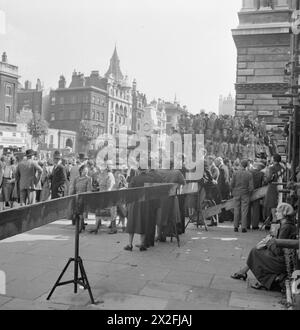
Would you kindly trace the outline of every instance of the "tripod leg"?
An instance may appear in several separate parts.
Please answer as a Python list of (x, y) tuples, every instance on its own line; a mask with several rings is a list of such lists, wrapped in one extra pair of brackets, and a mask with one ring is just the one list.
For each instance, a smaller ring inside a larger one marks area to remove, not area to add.
[(47, 298), (47, 300), (51, 300), (50, 299), (54, 292), (56, 288), (59, 284), (65, 273), (72, 261), (74, 261), (74, 259), (69, 259), (69, 260), (59, 277), (56, 282), (50, 293)]
[(91, 302), (94, 306), (95, 303), (94, 298), (92, 293), (91, 288), (89, 284), (87, 276), (84, 268), (82, 258), (81, 260), (80, 256), (78, 261), (80, 269), (84, 284), (85, 284), (86, 288), (88, 291), (90, 296)]

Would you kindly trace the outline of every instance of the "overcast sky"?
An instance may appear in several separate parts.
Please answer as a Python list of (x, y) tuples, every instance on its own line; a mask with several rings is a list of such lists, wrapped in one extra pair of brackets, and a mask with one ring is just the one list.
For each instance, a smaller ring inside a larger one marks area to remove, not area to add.
[(226, 95), (230, 92), (234, 93), (236, 62), (236, 50), (230, 31), (238, 25), (237, 12), (241, 8), (242, 0), (219, 1), (189, 0), (28, 0), (0, 0), (0, 10), (4, 11), (6, 16), (6, 35), (0, 35), (0, 52), (7, 51), (9, 63), (19, 66), (22, 84), (26, 79), (35, 82), (37, 78), (41, 79), (46, 89), (57, 87), (59, 76), (64, 74), (69, 84), (74, 68), (88, 75), (93, 70), (99, 70), (102, 76), (106, 73), (116, 42), (123, 74), (128, 76), (130, 80), (137, 78), (138, 89), (146, 94), (149, 100), (160, 98), (173, 101), (176, 93), (181, 105), (187, 105), (191, 112), (196, 113), (203, 109), (210, 111), (217, 111), (219, 94)]

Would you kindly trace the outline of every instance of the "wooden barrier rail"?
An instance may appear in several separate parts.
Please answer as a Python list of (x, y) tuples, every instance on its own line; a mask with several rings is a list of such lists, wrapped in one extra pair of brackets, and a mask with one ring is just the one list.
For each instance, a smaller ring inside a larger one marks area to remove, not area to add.
[(117, 191), (88, 193), (70, 196), (59, 199), (49, 201), (35, 204), (0, 212), (0, 240), (2, 240), (34, 229), (62, 219), (72, 219), (73, 215), (79, 212), (95, 212), (96, 210), (103, 209), (113, 206), (120, 202), (125, 203), (140, 202), (154, 200), (169, 196), (174, 196), (176, 193), (176, 187), (172, 184), (163, 184), (153, 187), (137, 188)]

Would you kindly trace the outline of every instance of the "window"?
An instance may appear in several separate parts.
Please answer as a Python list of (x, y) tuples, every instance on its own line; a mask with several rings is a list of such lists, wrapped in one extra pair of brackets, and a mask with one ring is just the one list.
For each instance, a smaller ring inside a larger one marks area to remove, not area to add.
[(51, 118), (50, 119), (51, 121), (55, 121), (55, 113), (51, 113)]
[(76, 96), (73, 96), (72, 99), (72, 101), (71, 101), (74, 105), (76, 102)]
[(93, 105), (94, 104), (96, 103), (96, 99), (95, 96), (93, 96), (92, 101)]
[(120, 115), (119, 120), (119, 124), (123, 123), (122, 122), (122, 117)]
[(89, 118), (88, 113), (88, 112), (89, 111), (85, 110), (83, 116), (85, 120), (89, 119), (88, 116)]
[(92, 119), (95, 120), (95, 111), (92, 111)]
[(76, 118), (76, 111), (74, 110), (72, 110), (68, 113), (70, 114), (70, 118), (71, 120), (75, 120)]
[(64, 97), (60, 97), (60, 104), (64, 104)]
[(111, 114), (111, 122), (113, 122), (113, 114)]
[(167, 122), (172, 122), (172, 116), (169, 116), (168, 114), (167, 118)]
[(56, 101), (55, 97), (51, 97), (51, 105), (54, 106)]
[(53, 135), (50, 135), (50, 138), (49, 143), (52, 147), (54, 143), (54, 139)]
[(4, 118), (5, 122), (9, 122), (10, 121), (11, 107), (12, 106), (6, 106), (5, 109), (5, 120)]
[(113, 112), (114, 108), (114, 104), (115, 103), (111, 102), (111, 109)]
[(101, 113), (101, 119), (100, 119), (103, 123), (105, 121), (105, 117), (104, 113)]
[(7, 85), (6, 88), (6, 96), (12, 96), (12, 86), (11, 85)]
[(125, 121), (125, 117), (123, 117), (123, 125), (125, 125), (126, 119)]
[(110, 133), (112, 136), (113, 132), (113, 127), (111, 125), (110, 129)]
[(127, 108), (125, 106), (124, 111), (124, 115), (127, 116)]
[(118, 119), (118, 115), (116, 115), (115, 118), (115, 123), (117, 123)]

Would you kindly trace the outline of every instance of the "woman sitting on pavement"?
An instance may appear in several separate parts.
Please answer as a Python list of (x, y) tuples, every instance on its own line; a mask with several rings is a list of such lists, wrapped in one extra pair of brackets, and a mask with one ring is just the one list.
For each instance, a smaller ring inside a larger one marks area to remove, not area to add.
[[(281, 290), (281, 284), (283, 283), (286, 276), (286, 267), (284, 253), (283, 249), (277, 247), (276, 245), (275, 238), (270, 235), (257, 245), (256, 248), (252, 249), (248, 257), (247, 266), (240, 271), (231, 276), (234, 279), (246, 281), (248, 272), (250, 269), (258, 281), (256, 284), (251, 286), (253, 288), (259, 290), (263, 289), (272, 291), (273, 290)], [(295, 239), (297, 231), (295, 224), (295, 212), (292, 206), (286, 203), (280, 203), (276, 210), (276, 217), (277, 221), (280, 221), (280, 228), (276, 238), (281, 239)]]

